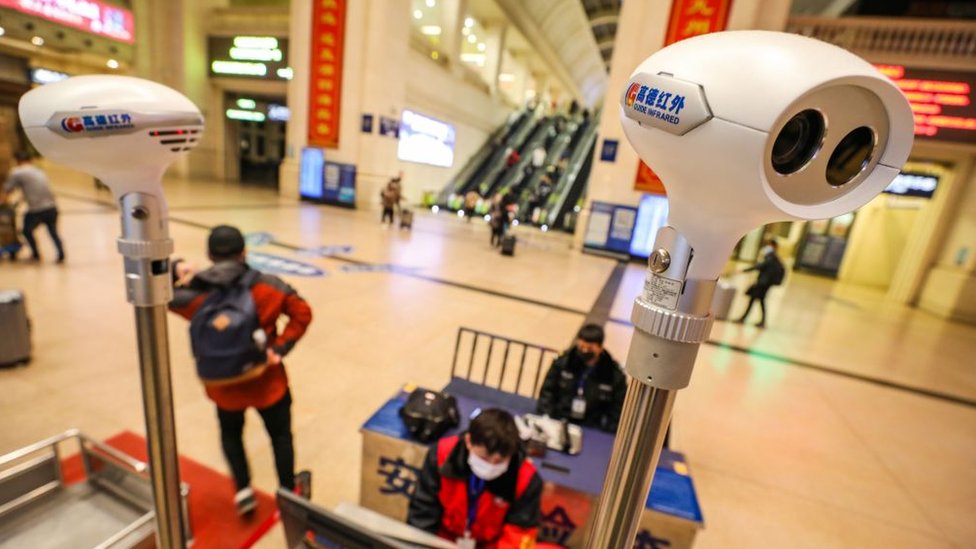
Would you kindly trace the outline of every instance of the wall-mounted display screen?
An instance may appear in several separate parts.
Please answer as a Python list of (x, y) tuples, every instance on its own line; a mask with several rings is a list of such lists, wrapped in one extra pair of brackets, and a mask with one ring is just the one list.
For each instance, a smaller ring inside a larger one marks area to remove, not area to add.
[(135, 24), (133, 14), (130, 10), (98, 0), (0, 0), (0, 7), (10, 9), (56, 23), (81, 30), (95, 35), (130, 44), (134, 43)]
[(69, 78), (68, 74), (59, 71), (38, 67), (30, 68), (30, 76), (31, 82), (42, 85), (57, 82)]
[(421, 163), (442, 167), (449, 167), (453, 165), (456, 134), (454, 126), (412, 111), (403, 110), (399, 131), (398, 158), (405, 161)]
[(644, 194), (638, 207), (637, 216), (632, 240), (630, 246), (630, 254), (636, 257), (647, 258), (651, 254), (656, 235), (659, 229), (666, 224), (669, 210), (667, 197), (659, 195)]
[(929, 198), (933, 196), (939, 180), (936, 176), (928, 174), (919, 174), (902, 172), (898, 174), (883, 192), (896, 195)]

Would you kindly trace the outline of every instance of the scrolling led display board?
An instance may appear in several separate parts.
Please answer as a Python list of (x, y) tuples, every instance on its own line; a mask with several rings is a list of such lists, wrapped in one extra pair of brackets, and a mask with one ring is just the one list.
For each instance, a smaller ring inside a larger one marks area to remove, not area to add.
[(129, 44), (134, 44), (135, 23), (133, 13), (128, 9), (98, 0), (0, 0), (0, 7), (14, 10), (96, 35)]
[(909, 100), (915, 119), (915, 134), (917, 138), (929, 140), (969, 143), (976, 143), (976, 108), (973, 104), (976, 85), (976, 72), (937, 70), (908, 68), (900, 65), (877, 65), (877, 68), (897, 85)]

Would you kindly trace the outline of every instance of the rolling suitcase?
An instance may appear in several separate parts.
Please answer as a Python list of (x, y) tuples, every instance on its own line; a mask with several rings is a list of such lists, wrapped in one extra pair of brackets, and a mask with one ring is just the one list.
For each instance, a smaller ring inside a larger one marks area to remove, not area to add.
[(728, 320), (731, 308), (736, 292), (736, 287), (725, 281), (719, 280), (714, 292), (711, 307), (711, 311), (715, 319), (720, 320)]
[(501, 246), (501, 254), (508, 256), (513, 256), (514, 254), (516, 242), (516, 237), (513, 235), (506, 235), (502, 237)]
[(14, 290), (0, 290), (0, 334), (4, 334), (0, 338), (0, 367), (29, 362), (31, 351), (29, 322), (27, 317), (24, 297), (22, 292)]
[(412, 227), (413, 215), (413, 211), (406, 209), (402, 209), (400, 213), (400, 217), (399, 228), (404, 229), (402, 228), (411, 229)]

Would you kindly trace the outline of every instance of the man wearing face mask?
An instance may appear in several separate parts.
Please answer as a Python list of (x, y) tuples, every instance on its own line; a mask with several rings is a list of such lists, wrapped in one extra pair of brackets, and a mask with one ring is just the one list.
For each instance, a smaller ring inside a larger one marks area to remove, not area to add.
[(616, 431), (627, 389), (626, 378), (617, 362), (603, 349), (604, 331), (599, 325), (589, 324), (582, 327), (578, 333), (574, 346), (555, 360), (545, 378), (537, 404), (537, 412), (558, 419), (565, 419), (585, 426), (597, 428), (612, 433)]
[(513, 418), (509, 413), (499, 409), (487, 409), (471, 421), (469, 429), (464, 435), (443, 438), (429, 450), (410, 502), (407, 523), (457, 543), (460, 549), (530, 549), (534, 547), (541, 515), (542, 480), (522, 449), (518, 431)]
[(759, 302), (761, 314), (761, 320), (755, 325), (760, 328), (764, 328), (766, 312), (765, 299), (767, 292), (772, 286), (781, 284), (785, 275), (785, 269), (780, 259), (776, 253), (777, 245), (776, 240), (768, 240), (760, 250), (759, 256), (762, 260), (754, 266), (742, 272), (758, 271), (757, 281), (747, 289), (746, 294), (750, 298), (747, 308), (741, 317), (735, 320), (736, 323), (744, 323), (755, 302)]

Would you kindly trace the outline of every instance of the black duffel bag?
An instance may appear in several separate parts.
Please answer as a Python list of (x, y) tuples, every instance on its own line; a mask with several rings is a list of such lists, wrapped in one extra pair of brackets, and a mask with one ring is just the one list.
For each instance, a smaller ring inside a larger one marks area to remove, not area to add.
[(446, 431), (459, 425), (460, 417), (455, 397), (445, 393), (441, 393), (422, 388), (418, 388), (411, 393), (399, 413), (407, 429), (413, 438), (424, 443), (430, 443), (442, 436)]

